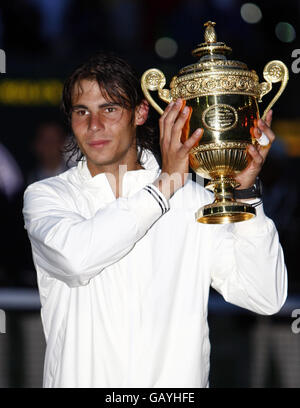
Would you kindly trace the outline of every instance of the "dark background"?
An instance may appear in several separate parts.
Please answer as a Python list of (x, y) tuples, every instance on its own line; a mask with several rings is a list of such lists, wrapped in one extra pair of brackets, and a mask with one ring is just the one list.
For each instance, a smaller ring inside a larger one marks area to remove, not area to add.
[[(169, 81), (182, 67), (194, 62), (191, 52), (197, 44), (203, 42), (203, 23), (209, 20), (218, 22), (216, 28), (219, 41), (223, 41), (233, 49), (232, 58), (246, 62), (249, 68), (255, 69), (262, 81), (263, 66), (272, 59), (280, 59), (290, 68), (290, 79), (288, 88), (274, 107), (274, 118), (299, 118), (298, 91), (299, 76), (291, 71), (292, 51), (300, 46), (298, 38), (290, 43), (280, 41), (274, 32), (277, 22), (289, 22), (296, 30), (299, 26), (300, 5), (298, 0), (255, 1), (262, 11), (262, 19), (256, 24), (248, 24), (241, 18), (240, 9), (244, 1), (236, 0), (214, 0), (210, 1), (192, 0), (143, 0), (14, 0), (6, 1), (2, 0), (0, 7), (0, 47), (5, 50), (7, 61), (6, 74), (1, 74), (1, 80), (12, 79), (59, 79), (63, 81), (77, 65), (99, 50), (114, 51), (129, 60), (141, 75), (147, 68), (156, 67), (162, 69)], [(6, 143), (26, 172), (32, 160), (29, 148), (38, 121), (48, 118), (56, 118), (59, 114), (57, 106), (5, 106), (1, 107), (1, 140)], [(174, 58), (164, 59), (158, 56), (155, 51), (155, 42), (162, 37), (172, 37), (176, 42), (179, 48)], [(271, 100), (268, 95), (265, 100)]]
[[(299, 123), (299, 74), (292, 72), (292, 51), (300, 48), (300, 0), (253, 1), (261, 9), (262, 19), (254, 24), (247, 23), (241, 16), (241, 7), (247, 1), (235, 0), (106, 0), (0, 0), (0, 48), (6, 52), (6, 73), (0, 74), (0, 141), (9, 151), (20, 167), (24, 180), (23, 187), (8, 201), (5, 196), (0, 197), (2, 236), (1, 242), (0, 283), (1, 287), (26, 288), (36, 288), (35, 273), (31, 261), (30, 246), (23, 228), (23, 221), (21, 212), (23, 192), (28, 182), (28, 176), (38, 163), (32, 147), (37, 128), (44, 121), (56, 121), (65, 124), (59, 108), (59, 91), (50, 99), (41, 97), (31, 100), (24, 90), (23, 99), (11, 92), (5, 93), (3, 86), (12, 82), (18, 90), (22, 80), (32, 85), (58, 83), (58, 88), (77, 65), (99, 50), (113, 51), (128, 60), (136, 69), (139, 75), (149, 68), (156, 67), (164, 72), (169, 82), (179, 69), (194, 62), (191, 52), (197, 44), (203, 42), (203, 24), (209, 20), (215, 21), (218, 40), (223, 41), (233, 49), (231, 58), (242, 61), (257, 72), (261, 82), (263, 69), (268, 60), (279, 59), (286, 64), (290, 72), (290, 80), (286, 90), (274, 107), (274, 130), (278, 130), (278, 140), (272, 148), (261, 175), (264, 183), (264, 197), (265, 211), (276, 223), (285, 253), (289, 274), (289, 295), (300, 296), (300, 285), (298, 261), (299, 233), (299, 169), (300, 146)], [(257, 326), (257, 319), (253, 315), (222, 313), (222, 308), (213, 309), (210, 316), (212, 346), (216, 351), (212, 356), (212, 386), (250, 386), (249, 361), (250, 334)], [(156, 54), (155, 44), (161, 37), (171, 37), (177, 44), (177, 53), (169, 59)], [(24, 386), (20, 369), (25, 367), (13, 357), (14, 352), (11, 348), (8, 363), (14, 368), (10, 371), (11, 385)], [(268, 374), (263, 385), (285, 386), (274, 358), (268, 364)], [(295, 33), (294, 37), (285, 40), (279, 39), (274, 29), (279, 22), (286, 22), (293, 26)], [(291, 320), (289, 315), (268, 318), (268, 324), (283, 324), (290, 331)], [(268, 94), (262, 104), (261, 112), (271, 98)], [(12, 323), (13, 330), (20, 330), (19, 324)], [(236, 337), (227, 338), (229, 332)], [(225, 320), (228, 331), (223, 327)], [(18, 313), (13, 315), (14, 322)]]

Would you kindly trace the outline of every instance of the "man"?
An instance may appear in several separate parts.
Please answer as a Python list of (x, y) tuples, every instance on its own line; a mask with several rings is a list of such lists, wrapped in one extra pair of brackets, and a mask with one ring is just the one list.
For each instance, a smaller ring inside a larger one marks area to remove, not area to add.
[(58, 122), (45, 121), (38, 126), (32, 146), (36, 160), (36, 164), (29, 174), (27, 180), (29, 184), (50, 177), (55, 176), (67, 170), (66, 160), (63, 154), (64, 146), (66, 142), (66, 137), (65, 132), (61, 124)]
[[(155, 137), (147, 125), (148, 105), (143, 98), (137, 78), (126, 62), (111, 55), (99, 54), (77, 69), (66, 82), (63, 94), (63, 107), (68, 117), (82, 156), (77, 166), (58, 176), (32, 184), (25, 193), (24, 208), (25, 226), (31, 241), (42, 306), (42, 318), (47, 344), (44, 374), (44, 387), (208, 387), (210, 345), (208, 336), (207, 309), (210, 284), (228, 301), (261, 314), (277, 313), (286, 299), (286, 273), (282, 251), (273, 222), (264, 215), (262, 205), (257, 205), (257, 217), (250, 221), (228, 225), (206, 225), (195, 222), (194, 215), (197, 208), (212, 201), (212, 195), (202, 187), (188, 178), (188, 152), (201, 137), (203, 130), (197, 130), (183, 145), (180, 140), (181, 132), (188, 116), (188, 109), (182, 109), (182, 101), (168, 105), (160, 120), (160, 145), (162, 160), (161, 171), (154, 157)], [(248, 189), (254, 182), (269, 149), (248, 149), (253, 159), (251, 164), (238, 178), (241, 189)], [(274, 134), (266, 123), (259, 121), (259, 129), (255, 130), (257, 138), (262, 130), (272, 142)], [(269, 113), (267, 123), (272, 121)]]

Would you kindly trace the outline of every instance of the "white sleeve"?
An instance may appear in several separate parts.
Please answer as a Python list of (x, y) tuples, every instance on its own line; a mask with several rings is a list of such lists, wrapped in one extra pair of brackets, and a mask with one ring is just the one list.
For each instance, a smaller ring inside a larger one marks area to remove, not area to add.
[(25, 224), (32, 247), (34, 262), (51, 276), (61, 280), (71, 286), (85, 285), (104, 268), (116, 262), (126, 255), (140, 238), (144, 236), (147, 231), (169, 208), (169, 203), (156, 187), (150, 184), (129, 198), (120, 198), (109, 204), (104, 208), (99, 210), (92, 218), (88, 219), (73, 211), (56, 190), (48, 185), (36, 183), (27, 188), (24, 195), (24, 206), (23, 211)]
[(256, 207), (257, 216), (253, 219), (224, 226), (218, 235), (214, 247), (214, 259), (212, 263), (212, 287), (222, 294), (225, 300), (229, 302), (257, 313), (269, 315), (278, 312), (285, 302), (287, 294), (287, 273), (283, 253), (276, 228), (272, 220), (265, 216), (262, 204)]

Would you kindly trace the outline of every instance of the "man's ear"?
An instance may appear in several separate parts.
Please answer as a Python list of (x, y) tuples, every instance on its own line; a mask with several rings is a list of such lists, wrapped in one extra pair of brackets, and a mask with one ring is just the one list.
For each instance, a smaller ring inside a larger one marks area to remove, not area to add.
[(146, 121), (148, 117), (149, 109), (149, 104), (145, 98), (136, 108), (135, 113), (135, 124), (136, 126), (140, 126), (144, 124)]

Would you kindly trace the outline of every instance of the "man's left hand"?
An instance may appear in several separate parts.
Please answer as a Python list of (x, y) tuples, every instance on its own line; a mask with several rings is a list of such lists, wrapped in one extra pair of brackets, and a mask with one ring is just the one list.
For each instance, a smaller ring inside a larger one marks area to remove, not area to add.
[(251, 187), (255, 182), (256, 178), (260, 172), (269, 151), (272, 143), (275, 139), (275, 135), (271, 129), (272, 115), (272, 109), (267, 113), (265, 121), (261, 119), (258, 120), (257, 126), (254, 130), (254, 135), (256, 139), (260, 138), (263, 132), (269, 140), (269, 144), (266, 146), (262, 146), (258, 144), (254, 145), (250, 144), (247, 149), (248, 154), (252, 159), (247, 167), (240, 173), (234, 179), (240, 184), (236, 189), (247, 189)]

